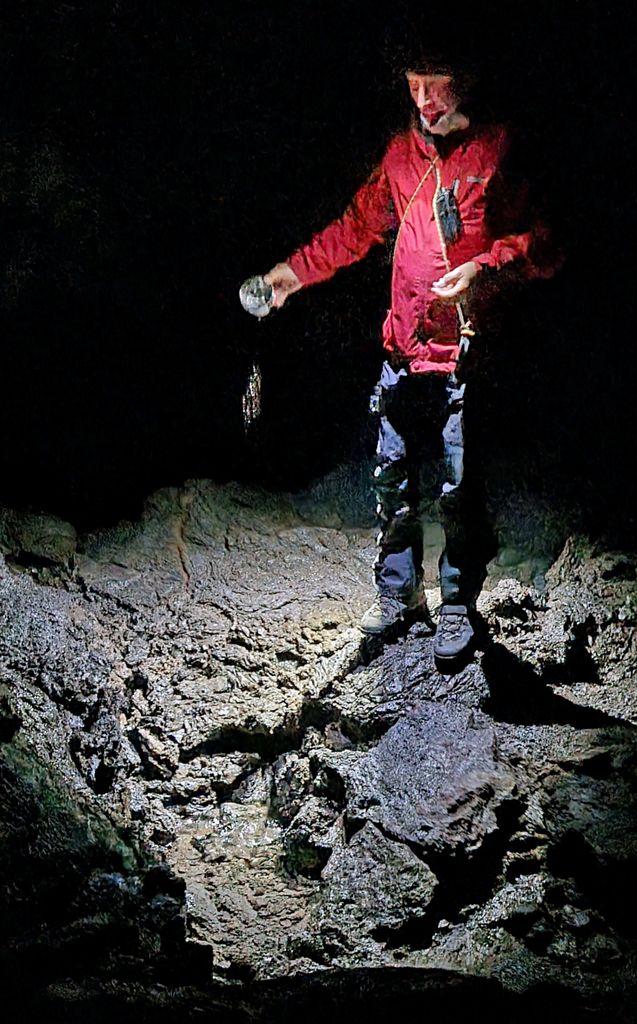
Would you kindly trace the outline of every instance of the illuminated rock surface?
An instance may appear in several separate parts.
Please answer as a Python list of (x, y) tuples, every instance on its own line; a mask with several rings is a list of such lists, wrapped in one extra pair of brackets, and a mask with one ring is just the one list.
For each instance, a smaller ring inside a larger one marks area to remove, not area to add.
[(7, 554), (0, 567), (2, 697), (2, 957), (5, 991), (48, 1020), (189, 1020), (197, 1010), (219, 1020), (281, 1020), (382, 1007), (445, 1014), (480, 1002), (493, 1019), (584, 1012), (596, 1020), (629, 1020), (634, 1004), (637, 739), (635, 559), (569, 541), (541, 591), (503, 577), (480, 600), (491, 639), (463, 673), (444, 677), (434, 669), (430, 637), (421, 625), (386, 645), (364, 641), (355, 623), (369, 600), (373, 533), (312, 525), (311, 514), (266, 493), (203, 482), (161, 492), (148, 501), (143, 521), (77, 540), (67, 524), (4, 515), (0, 539)]

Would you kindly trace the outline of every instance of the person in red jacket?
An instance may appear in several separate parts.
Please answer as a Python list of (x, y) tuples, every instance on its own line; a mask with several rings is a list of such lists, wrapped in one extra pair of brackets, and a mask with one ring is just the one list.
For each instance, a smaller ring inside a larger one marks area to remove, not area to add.
[(443, 455), (446, 472), (439, 499), (446, 544), (439, 563), (442, 602), (434, 643), (435, 659), (441, 668), (450, 668), (470, 650), (474, 640), (473, 613), (489, 560), (496, 550), (476, 484), (465, 465), (463, 408), (465, 386), (457, 374), (459, 356), (472, 333), (466, 306), (474, 282), (487, 267), (496, 270), (516, 260), (529, 277), (541, 272), (531, 260), (532, 231), (491, 238), (486, 210), (488, 187), (498, 179), (508, 141), (504, 128), (471, 123), (453, 68), (431, 61), (416, 64), (406, 71), (406, 81), (416, 109), (412, 128), (392, 139), (379, 166), (355, 195), (345, 213), (264, 276), (279, 308), (297, 290), (329, 279), (337, 270), (363, 258), (372, 246), (393, 236), (391, 303), (381, 332), (387, 356), (374, 396), (379, 422), (375, 483), (380, 529), (374, 573), (378, 598), (360, 621), (363, 632), (381, 635), (400, 621), (429, 616), (422, 587), (422, 523), (419, 515), (421, 459)]

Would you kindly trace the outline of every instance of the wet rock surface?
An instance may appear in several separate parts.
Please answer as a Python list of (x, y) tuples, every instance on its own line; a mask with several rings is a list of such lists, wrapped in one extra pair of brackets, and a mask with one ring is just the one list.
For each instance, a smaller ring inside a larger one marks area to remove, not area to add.
[(530, 1014), (570, 1011), (590, 1020), (630, 1020), (635, 1007), (637, 819), (636, 559), (571, 538), (539, 588), (498, 573), (480, 600), (486, 635), (474, 661), (454, 677), (436, 672), (428, 631), (418, 624), (386, 645), (364, 639), (355, 624), (369, 601), (373, 535), (368, 529), (312, 525), (310, 510), (266, 493), (198, 481), (151, 497), (141, 522), (78, 538), (67, 524), (3, 515), (0, 572), (0, 702), (2, 967), (6, 991), (24, 1003), (25, 986), (47, 1019), (190, 1019), (207, 1013), (221, 1020), (277, 1019), (351, 1005), (352, 1014), (387, 1000), (447, 1012), (478, 999), (495, 1015)]

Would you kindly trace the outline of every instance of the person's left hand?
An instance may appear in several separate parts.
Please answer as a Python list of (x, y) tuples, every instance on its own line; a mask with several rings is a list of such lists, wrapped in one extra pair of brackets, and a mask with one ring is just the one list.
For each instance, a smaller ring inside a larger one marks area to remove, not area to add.
[(431, 286), (432, 292), (443, 301), (448, 302), (458, 301), (458, 297), (468, 290), (480, 270), (480, 265), (473, 261), (469, 261), (448, 272)]

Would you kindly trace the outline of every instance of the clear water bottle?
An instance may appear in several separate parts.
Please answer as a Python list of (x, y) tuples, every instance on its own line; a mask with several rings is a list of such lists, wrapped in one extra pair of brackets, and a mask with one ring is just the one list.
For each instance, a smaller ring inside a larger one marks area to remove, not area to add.
[(266, 316), (273, 307), (274, 299), (274, 291), (271, 285), (267, 284), (262, 276), (253, 276), (242, 283), (239, 293), (241, 304), (247, 312), (260, 319)]

